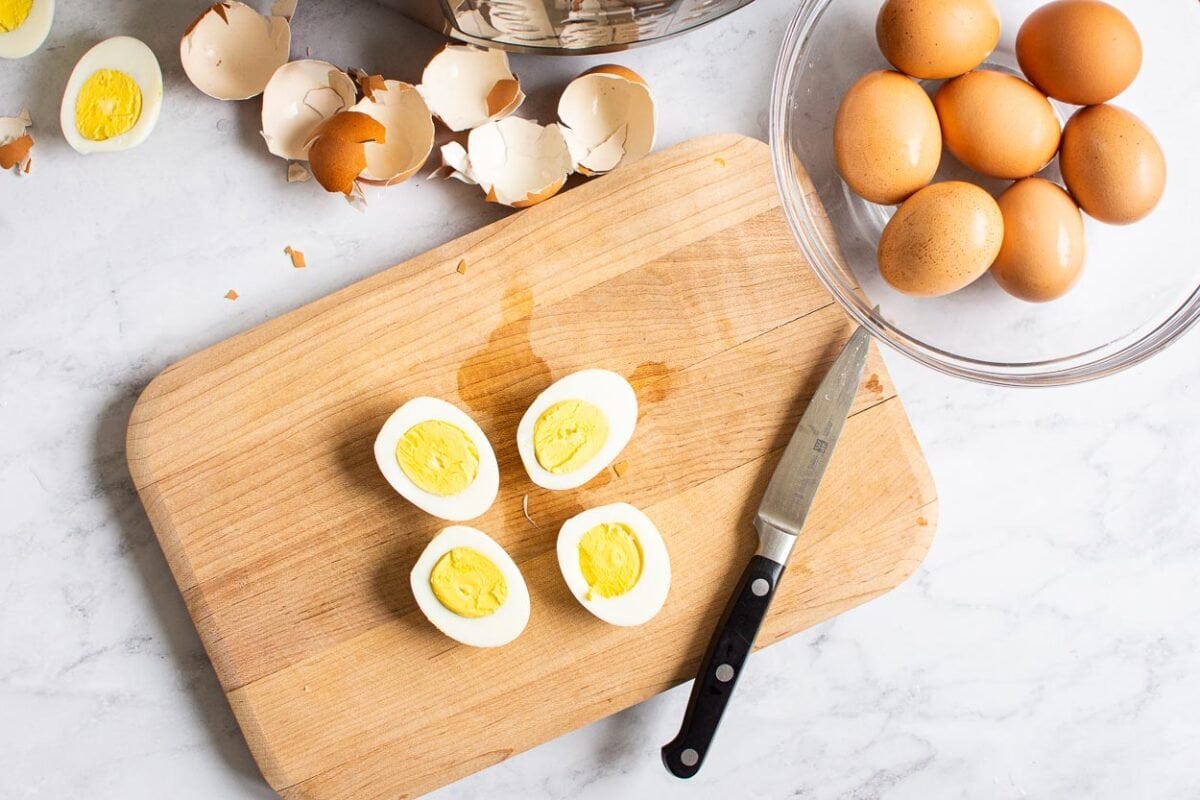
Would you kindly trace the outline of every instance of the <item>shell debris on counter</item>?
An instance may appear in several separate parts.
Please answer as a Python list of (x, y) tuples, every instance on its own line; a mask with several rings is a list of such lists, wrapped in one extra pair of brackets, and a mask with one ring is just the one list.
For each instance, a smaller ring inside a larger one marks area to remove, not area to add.
[(308, 159), (307, 147), (316, 128), (327, 119), (356, 103), (356, 91), (354, 82), (350, 76), (329, 62), (313, 59), (303, 59), (286, 63), (273, 73), (262, 93), (262, 135), (271, 153), (285, 159), (304, 161)]
[(13, 171), (18, 175), (29, 174), (32, 162), (31, 152), (35, 144), (34, 137), (28, 132), (32, 125), (32, 120), (28, 110), (22, 110), (16, 117), (0, 117), (0, 169)]
[(387, 139), (387, 131), (381, 123), (364, 113), (347, 110), (336, 114), (323, 122), (313, 131), (311, 140), (307, 146), (310, 171), (319, 184), (329, 192), (339, 192), (347, 196), (354, 194), (359, 175), (367, 168), (366, 143), (384, 144)]
[(48, 36), (53, 20), (55, 9), (55, 0), (0, 0), (0, 59), (18, 59), (30, 55), (41, 47)]
[(288, 61), (291, 41), (290, 18), (279, 15), (264, 16), (246, 4), (232, 0), (212, 5), (201, 13), (185, 32), (180, 43), (180, 59), (188, 79), (203, 93), (218, 100), (245, 100), (261, 94), (274, 72)]
[(68, 79), (62, 102), (60, 117), (61, 129), (68, 144), (81, 154), (123, 151), (141, 144), (150, 134), (157, 123), (163, 102), (163, 81), (159, 63), (152, 50), (140, 40), (126, 36), (117, 36), (98, 43), (80, 58)]
[(418, 88), (432, 113), (454, 132), (469, 130), (510, 115), (523, 103), (525, 96), (521, 90), (519, 80), (510, 69), (507, 54), (501, 50), (491, 50), (464, 44), (449, 44), (432, 57), (424, 69)]
[(602, 65), (587, 71), (569, 83), (560, 98), (556, 112), (577, 172), (587, 175), (600, 175), (613, 169), (625, 160), (634, 161), (648, 154), (653, 147), (656, 134), (656, 109), (646, 81), (636, 72), (618, 65)]
[(350, 108), (351, 112), (364, 114), (377, 121), (384, 128), (385, 138), (383, 142), (371, 141), (365, 145), (365, 167), (358, 177), (364, 182), (386, 186), (406, 180), (412, 176), (425, 164), (433, 147), (435, 131), (430, 111), (421, 94), (410, 84), (377, 76), (367, 76), (363, 99)]
[(472, 130), (465, 149), (455, 141), (442, 148), (443, 160), (450, 169), (449, 176), (469, 184), (478, 184), (486, 193), (487, 200), (516, 208), (531, 206), (552, 196), (560, 190), (573, 170), (571, 155), (560, 127), (554, 124), (543, 126), (533, 121), (515, 117), (494, 121)]

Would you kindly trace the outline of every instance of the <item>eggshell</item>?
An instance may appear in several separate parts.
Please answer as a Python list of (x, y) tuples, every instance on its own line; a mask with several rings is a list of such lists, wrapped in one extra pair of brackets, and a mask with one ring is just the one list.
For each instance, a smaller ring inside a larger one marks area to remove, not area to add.
[(1047, 95), (1076, 105), (1093, 105), (1107, 102), (1125, 90), (1135, 79), (1142, 63), (1142, 43), (1134, 26), (1121, 11), (1099, 0), (1060, 0), (1044, 5), (1032, 13), (1020, 27), (1016, 41), (1016, 54), (1021, 68), (1027, 77)]
[(942, 137), (933, 105), (921, 87), (910, 78), (894, 71), (876, 71), (864, 75), (847, 92), (838, 110), (834, 127), (834, 150), (839, 172), (853, 191), (871, 202), (890, 205), (898, 203), (929, 183), (937, 170), (941, 155)]
[(0, 117), (0, 170), (14, 170), (19, 174), (28, 172), (31, 159), (30, 153), (35, 144), (33, 137), (27, 130), (33, 125), (28, 110), (23, 110), (17, 117)]
[(965, 287), (987, 271), (996, 258), (1002, 243), (1004, 227), (1001, 212), (994, 199), (980, 187), (962, 181), (950, 181), (931, 185), (919, 191), (902, 204), (884, 230), (878, 247), (878, 263), (881, 274), (887, 282), (900, 292), (917, 296), (935, 296), (944, 295)]
[(262, 102), (262, 134), (271, 153), (282, 158), (305, 161), (308, 157), (307, 146), (314, 130), (321, 122), (353, 104), (356, 98), (355, 85), (351, 77), (328, 62), (311, 59), (303, 59), (285, 64), (275, 71), (264, 90)]
[(308, 149), (310, 166), (313, 177), (328, 191), (350, 195), (360, 174), (368, 167), (365, 149), (366, 143), (386, 143), (386, 130), (380, 122), (367, 114), (348, 110), (337, 114), (322, 123), (314, 130)]
[(432, 149), (435, 132), (431, 113), (419, 92), (409, 84), (392, 80), (384, 80), (381, 86), (375, 86), (370, 94), (351, 107), (350, 111), (362, 113), (380, 122), (386, 130), (385, 142), (367, 141), (364, 150), (366, 165), (360, 176), (366, 182), (380, 184), (394, 184), (410, 178), (426, 161)]
[(470, 131), (466, 149), (455, 141), (441, 147), (443, 166), (434, 172), (430, 177), (451, 177), (466, 183), (479, 185), (486, 191), (486, 200), (516, 208), (524, 208), (546, 200), (560, 190), (573, 169), (573, 161), (560, 127), (554, 124), (542, 126), (535, 122), (517, 117), (507, 118), (487, 123)]
[(569, 83), (560, 98), (557, 111), (562, 129), (577, 170), (588, 175), (604, 174), (622, 163), (640, 159), (652, 149), (656, 133), (656, 113), (653, 99), (645, 80), (635, 72), (619, 65), (601, 65), (584, 73)]
[(880, 10), (876, 24), (876, 38), (881, 51), (890, 63), (904, 73), (921, 79), (940, 79), (958, 76), (980, 65), (992, 51), (999, 41), (1001, 25), (999, 16), (991, 0), (887, 0)]
[(456, 132), (476, 128), (490, 121), (496, 121), (513, 113), (525, 99), (519, 81), (510, 69), (507, 55), (503, 50), (482, 48), (465, 44), (451, 44), (446, 46), (430, 60), (424, 70), (419, 90), (433, 113), (451, 130)]
[(1058, 148), (1061, 134), (1060, 124), (1048, 99), (1030, 84), (1014, 76), (989, 70), (975, 70), (945, 83), (935, 95), (934, 104), (941, 126), (942, 137), (948, 150), (965, 165), (985, 175), (1007, 179), (1017, 179), (1030, 176), (1042, 169), (1054, 156)]
[(180, 42), (180, 59), (185, 72), (195, 86), (210, 97), (222, 100), (239, 100), (260, 95), (274, 72), (288, 61), (291, 36), (289, 21), (281, 16), (265, 17), (242, 2), (224, 2), (208, 7), (188, 28)]
[(991, 273), (1000, 286), (1015, 297), (1032, 302), (1045, 302), (1062, 296), (1075, 284), (1082, 271), (1085, 249), (1083, 219), (1076, 204), (1064, 190), (1052, 182), (1039, 178), (1028, 178), (1012, 184), (997, 200), (1004, 222), (1004, 238), (999, 253), (991, 268)]
[(1164, 155), (1154, 136), (1141, 120), (1124, 109), (1108, 104), (1082, 108), (1068, 122), (1064, 130), (1060, 161), (1061, 172), (1068, 189), (1085, 212), (1097, 220), (1114, 224), (1128, 224), (1142, 219), (1152, 211), (1161, 198), (1166, 183), (1166, 164)]

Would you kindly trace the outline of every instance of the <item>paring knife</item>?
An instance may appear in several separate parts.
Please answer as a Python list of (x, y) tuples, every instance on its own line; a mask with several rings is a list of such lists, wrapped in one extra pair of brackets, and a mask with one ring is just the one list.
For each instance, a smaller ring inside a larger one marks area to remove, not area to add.
[(680, 730), (675, 739), (661, 749), (665, 768), (679, 778), (690, 778), (699, 771), (752, 646), (841, 433), (864, 369), (870, 341), (867, 331), (860, 327), (851, 337), (821, 383), (792, 436), (772, 476), (754, 520), (760, 543), (725, 609), (699, 669)]

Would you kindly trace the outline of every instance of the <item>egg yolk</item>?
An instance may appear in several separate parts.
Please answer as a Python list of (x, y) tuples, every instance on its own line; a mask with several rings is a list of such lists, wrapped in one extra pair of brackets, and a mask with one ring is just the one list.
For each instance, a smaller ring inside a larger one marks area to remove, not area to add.
[(140, 117), (142, 109), (142, 94), (136, 82), (127, 74), (118, 70), (105, 69), (94, 72), (81, 86), (76, 100), (75, 119), (77, 129), (84, 138), (93, 141), (103, 141), (124, 134), (134, 127)]
[(436, 563), (430, 575), (430, 585), (439, 602), (450, 611), (459, 616), (469, 618), (485, 617), (497, 611), (505, 602), (507, 595), (507, 584), (501, 571), (491, 560), (476, 550), (466, 547), (455, 547), (443, 555)]
[(587, 599), (591, 600), (596, 595), (606, 598), (618, 597), (628, 592), (637, 584), (642, 572), (643, 558), (640, 542), (632, 529), (623, 523), (607, 522), (595, 526), (585, 533), (578, 546), (580, 570), (589, 587)]
[(568, 473), (580, 468), (596, 456), (608, 437), (608, 423), (600, 409), (591, 403), (581, 400), (570, 400), (556, 403), (545, 410), (536, 421), (533, 433), (534, 448), (536, 460), (546, 470), (555, 474)]
[(24, 23), (30, 14), (33, 6), (33, 0), (0, 0), (0, 33), (8, 33), (14, 31)]
[(426, 420), (410, 428), (398, 442), (396, 450), (397, 462), (407, 477), (421, 490), (440, 496), (451, 496), (461, 493), (476, 479), (479, 467), (479, 455), (474, 442), (457, 426), (441, 420)]

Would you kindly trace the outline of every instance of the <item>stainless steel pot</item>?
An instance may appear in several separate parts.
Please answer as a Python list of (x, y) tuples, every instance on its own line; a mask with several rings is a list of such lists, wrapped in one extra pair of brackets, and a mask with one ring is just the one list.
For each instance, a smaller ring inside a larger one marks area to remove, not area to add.
[(555, 54), (581, 54), (611, 52), (673, 36), (707, 23), (747, 4), (752, 0), (380, 0), (413, 19), (456, 40), (512, 51)]

